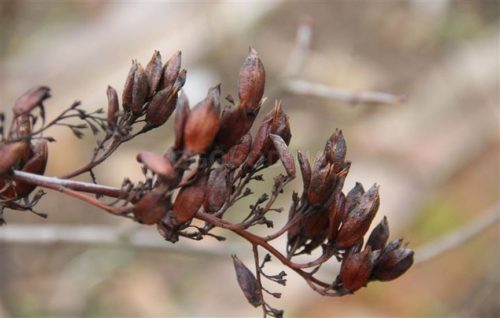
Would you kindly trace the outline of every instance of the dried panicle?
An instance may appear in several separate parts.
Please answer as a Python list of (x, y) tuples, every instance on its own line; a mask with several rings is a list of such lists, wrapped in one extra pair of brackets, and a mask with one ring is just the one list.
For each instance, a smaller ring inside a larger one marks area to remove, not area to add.
[(159, 51), (155, 51), (150, 61), (146, 67), (145, 72), (148, 79), (149, 89), (149, 96), (153, 96), (157, 92), (160, 81), (163, 73), (161, 57)]
[(107, 92), (108, 103), (107, 114), (107, 121), (108, 127), (113, 130), (116, 126), (118, 118), (119, 104), (118, 96), (116, 91), (113, 87), (109, 86), (108, 85)]
[(240, 71), (238, 83), (238, 91), (240, 102), (239, 106), (248, 112), (252, 112), (260, 107), (260, 103), (264, 93), (265, 81), (265, 72), (264, 67), (255, 49), (250, 48), (248, 54)]
[(191, 111), (188, 117), (183, 131), (184, 139), (184, 149), (194, 153), (203, 153), (210, 147), (218, 131), (220, 123), (220, 85), (217, 85), (209, 90), (206, 98), (195, 106)]
[(256, 307), (260, 306), (262, 302), (260, 297), (258, 284), (256, 279), (254, 275), (239, 259), (236, 255), (232, 256), (238, 283), (245, 296), (250, 304)]
[(16, 100), (13, 110), (15, 116), (19, 116), (23, 114), (26, 114), (30, 112), (35, 108), (42, 105), (43, 101), (50, 97), (50, 88), (43, 86), (38, 86), (29, 90)]

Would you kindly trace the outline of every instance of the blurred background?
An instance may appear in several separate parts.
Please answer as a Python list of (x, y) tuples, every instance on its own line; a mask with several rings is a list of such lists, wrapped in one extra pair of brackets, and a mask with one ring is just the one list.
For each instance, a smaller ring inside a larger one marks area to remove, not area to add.
[[(45, 104), (49, 118), (79, 99), (89, 111), (106, 105), (106, 88), (109, 83), (121, 92), (132, 58), (146, 65), (155, 49), (160, 51), (165, 62), (177, 49), (183, 52), (183, 67), (188, 69), (186, 92), (193, 105), (205, 96), (208, 87), (221, 82), (223, 95), (237, 95), (236, 84), (239, 69), (251, 45), (258, 51), (267, 71), (267, 98), (259, 118), (270, 110), (275, 98), (282, 99), (292, 127), (291, 149), (316, 154), (336, 127), (342, 129), (348, 144), (348, 159), (353, 161), (345, 192), (358, 180), (368, 187), (375, 182), (381, 185), (381, 206), (377, 220), (387, 214), (393, 238), (404, 237), (417, 252), (418, 263), (402, 277), (390, 283), (372, 283), (354, 295), (336, 299), (322, 297), (310, 290), (307, 284), (290, 272), (287, 288), (267, 285), (271, 290), (283, 292), (282, 299), (269, 301), (292, 317), (499, 317), (499, 267), (500, 259), (498, 218), (499, 184), (499, 1), (398, 0), (316, 1), (41, 1), (0, 0), (0, 110), (8, 113), (16, 98), (34, 85), (50, 85), (53, 97)], [(0, 228), (0, 317), (207, 317), (234, 317), (261, 316), (261, 311), (249, 306), (238, 288), (229, 254), (234, 253), (251, 263), (251, 247), (237, 237), (221, 244), (207, 237), (203, 242), (181, 242), (174, 245), (162, 241), (154, 228), (139, 227), (51, 191), (37, 209), (50, 214), (47, 221), (28, 213), (6, 211), (7, 226)], [(143, 177), (134, 155), (144, 149), (162, 153), (172, 141), (172, 127), (170, 123), (125, 146), (95, 171), (101, 183), (119, 186), (125, 176), (138, 181)], [(48, 175), (62, 175), (88, 161), (96, 140), (91, 136), (79, 141), (66, 131), (54, 129), (52, 135), (59, 141), (50, 145)], [(439, 256), (425, 258), (430, 249), (419, 255), (420, 248), (486, 216), (491, 215), (478, 234)], [(337, 93), (328, 97), (287, 85), (290, 79), (332, 87)], [(357, 96), (366, 91), (387, 92), (384, 103), (351, 103), (341, 96)], [(266, 182), (252, 187), (257, 194), (270, 191), (272, 176), (282, 172), (280, 165), (268, 170)], [(277, 205), (287, 207), (292, 191), (301, 185), (292, 183)], [(244, 215), (254, 198), (241, 203), (235, 210)], [(298, 46), (296, 36), (300, 24), (303, 32)], [(275, 224), (283, 224), (284, 216), (277, 216)], [(65, 238), (53, 237), (55, 231)]]

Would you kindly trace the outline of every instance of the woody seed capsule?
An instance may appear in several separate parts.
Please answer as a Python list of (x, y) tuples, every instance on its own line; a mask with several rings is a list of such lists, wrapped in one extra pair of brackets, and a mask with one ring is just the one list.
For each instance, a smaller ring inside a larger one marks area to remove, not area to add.
[(357, 290), (366, 285), (370, 277), (373, 267), (370, 256), (371, 250), (369, 247), (362, 252), (347, 253), (347, 254), (342, 262), (339, 276), (342, 283), (345, 289), (352, 293)]
[(153, 96), (156, 92), (158, 88), (162, 75), (162, 65), (161, 56), (159, 51), (155, 51), (150, 61), (146, 67), (145, 73), (148, 79), (149, 89), (149, 96)]
[(27, 114), (36, 107), (42, 104), (44, 100), (50, 97), (50, 88), (43, 86), (38, 86), (29, 90), (17, 99), (14, 105), (13, 110), (15, 116), (19, 116), (23, 114)]
[(240, 107), (248, 111), (252, 111), (258, 108), (264, 93), (265, 81), (265, 72), (264, 67), (255, 49), (250, 48), (249, 52), (240, 71), (238, 83), (238, 91), (240, 102)]
[(164, 196), (163, 192), (158, 190), (153, 190), (142, 197), (135, 205), (133, 209), (133, 213), (135, 217), (140, 223), (150, 225), (155, 224), (160, 221), (167, 211), (168, 209), (168, 200)]
[(117, 118), (119, 107), (119, 103), (117, 94), (116, 90), (112, 87), (108, 85), (107, 92), (108, 103), (107, 116), (107, 121), (108, 127), (113, 130), (116, 126), (117, 121), (118, 117)]

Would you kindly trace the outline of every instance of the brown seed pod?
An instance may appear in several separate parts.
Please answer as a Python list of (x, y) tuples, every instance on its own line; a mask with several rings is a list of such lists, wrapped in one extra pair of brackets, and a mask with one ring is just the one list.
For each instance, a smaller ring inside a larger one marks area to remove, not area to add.
[(163, 73), (162, 66), (161, 56), (159, 51), (155, 51), (150, 61), (147, 65), (145, 71), (146, 75), (148, 79), (149, 89), (149, 96), (153, 96), (158, 89), (159, 84)]
[(168, 210), (169, 200), (165, 198), (163, 191), (156, 189), (146, 194), (134, 205), (133, 209), (133, 213), (138, 222), (149, 225), (155, 224), (159, 222)]
[(341, 170), (344, 165), (345, 158), (347, 149), (345, 140), (343, 136), (342, 131), (337, 128), (332, 135), (328, 140), (325, 146), (325, 150), (324, 150), (327, 160), (335, 165), (337, 174)]
[(166, 157), (158, 155), (152, 152), (146, 151), (141, 151), (137, 156), (137, 161), (143, 164), (150, 170), (159, 175), (168, 179), (173, 179), (175, 176), (175, 171), (173, 166), (171, 162)]
[(176, 112), (174, 124), (174, 131), (175, 135), (174, 150), (180, 150), (183, 148), (184, 140), (184, 130), (185, 124), (190, 113), (189, 101), (187, 97), (181, 89), (178, 97), (176, 105)]
[(328, 238), (330, 241), (334, 241), (339, 229), (340, 224), (342, 220), (344, 214), (345, 204), (345, 195), (341, 192), (335, 193), (335, 198), (328, 208), (329, 222), (328, 234)]
[(307, 201), (312, 205), (321, 205), (326, 202), (331, 195), (334, 189), (336, 178), (333, 165), (328, 164), (321, 168), (319, 168), (318, 161), (322, 161), (324, 159), (320, 157), (316, 161), (315, 166), (312, 171), (311, 182), (308, 189), (307, 196)]
[[(31, 173), (36, 174), (43, 175), (45, 171), (48, 160), (48, 145), (47, 141), (43, 140), (35, 145), (33, 152), (33, 156), (23, 165), (22, 171)], [(30, 194), (36, 187), (34, 185), (21, 182), (16, 183), (15, 191), (18, 197), (24, 197)]]
[(155, 94), (147, 108), (145, 117), (146, 123), (152, 126), (157, 127), (163, 125), (169, 118), (173, 112), (176, 106), (177, 98), (177, 92), (174, 92), (170, 89), (163, 89)]
[(225, 111), (222, 115), (220, 127), (219, 131), (216, 137), (216, 143), (224, 150), (226, 150), (238, 143), (243, 136), (248, 133), (252, 126), (256, 115), (252, 114), (248, 114), (245, 109), (234, 107)]
[(178, 77), (181, 65), (182, 56), (180, 51), (178, 51), (172, 55), (166, 63), (163, 69), (163, 75), (161, 87), (163, 89), (172, 87), (176, 81), (177, 77)]
[(187, 119), (184, 129), (184, 149), (191, 152), (198, 153), (203, 153), (211, 146), (218, 131), (220, 123), (220, 85), (217, 85), (209, 90), (207, 97), (192, 109)]
[(173, 211), (178, 225), (187, 222), (191, 220), (202, 205), (204, 201), (206, 192), (206, 188), (207, 176), (201, 176), (191, 184), (180, 189), (173, 206)]
[(107, 92), (108, 103), (107, 114), (107, 121), (108, 127), (113, 130), (116, 126), (118, 118), (119, 103), (117, 94), (116, 90), (112, 87), (108, 85)]
[(389, 228), (386, 216), (384, 216), (382, 220), (380, 222), (372, 231), (367, 242), (367, 246), (371, 246), (370, 247), (373, 251), (378, 250), (380, 250), (384, 248), (388, 240), (389, 236)]
[(379, 258), (377, 259), (373, 274), (374, 279), (382, 281), (389, 281), (397, 278), (403, 274), (413, 265), (414, 259), (414, 252), (411, 250), (401, 245), (402, 240), (395, 240), (388, 244), (383, 250)]
[(357, 290), (366, 285), (369, 279), (372, 272), (373, 266), (371, 259), (371, 250), (369, 247), (362, 252), (351, 252), (347, 254), (342, 262), (340, 271), (339, 276), (343, 286), (348, 291), (352, 293)]
[(23, 141), (19, 142), (4, 144), (0, 144), (0, 175), (7, 172), (17, 164), (19, 164), (19, 162), (23, 157), (26, 152), (29, 151), (29, 146), (27, 142)]
[(265, 72), (264, 67), (255, 49), (251, 48), (241, 68), (238, 81), (238, 91), (240, 102), (239, 107), (251, 111), (259, 108), (262, 97), (263, 97), (265, 84)]
[(348, 212), (339, 231), (335, 241), (335, 247), (344, 249), (349, 247), (356, 243), (367, 232), (372, 221), (379, 207), (379, 199), (378, 186), (374, 185), (365, 193), (362, 196), (359, 203), (352, 211)]
[(38, 86), (29, 90), (17, 99), (13, 107), (13, 112), (15, 116), (19, 116), (23, 114), (26, 114), (33, 110), (36, 107), (41, 105), (44, 101), (50, 97), (50, 88), (43, 86)]
[(230, 186), (228, 180), (229, 175), (229, 171), (227, 167), (223, 166), (220, 166), (215, 169), (211, 171), (208, 180), (207, 187), (207, 191), (204, 203), (204, 207), (207, 212), (212, 213), (216, 212), (221, 209), (224, 204), (228, 198), (230, 193)]
[(361, 183), (357, 182), (356, 182), (355, 186), (348, 193), (346, 197), (346, 212), (349, 213), (354, 207), (358, 205), (361, 198), (365, 191)]
[(303, 184), (303, 192), (305, 192), (306, 193), (309, 188), (311, 180), (311, 175), (312, 173), (310, 164), (308, 159), (306, 155), (300, 151), (299, 150), (297, 155), (299, 164), (299, 165), (301, 172)]
[(257, 281), (254, 275), (239, 259), (236, 255), (232, 255), (234, 265), (238, 283), (245, 296), (250, 304), (256, 307), (260, 306), (262, 302), (260, 296), (258, 285)]
[(246, 159), (250, 151), (252, 143), (252, 138), (250, 134), (246, 134), (241, 138), (239, 143), (231, 147), (228, 151), (223, 157), (223, 162), (224, 160), (225, 165), (231, 169), (237, 169)]
[(144, 70), (140, 63), (134, 60), (128, 75), (123, 92), (122, 99), (123, 107), (125, 111), (131, 111), (134, 115), (138, 115), (142, 112), (142, 107), (149, 93), (149, 88), (148, 79)]
[(296, 169), (294, 160), (292, 155), (291, 155), (287, 145), (283, 139), (278, 135), (270, 134), (269, 136), (271, 139), (273, 143), (275, 148), (278, 152), (280, 158), (287, 173), (290, 177), (295, 177), (296, 173)]

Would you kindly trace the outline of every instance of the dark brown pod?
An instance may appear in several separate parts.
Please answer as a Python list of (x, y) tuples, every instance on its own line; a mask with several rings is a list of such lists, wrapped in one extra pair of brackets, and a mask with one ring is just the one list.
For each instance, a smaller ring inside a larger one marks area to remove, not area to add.
[(163, 191), (154, 190), (144, 195), (133, 207), (133, 213), (138, 222), (149, 225), (155, 224), (159, 222), (168, 210), (168, 206), (169, 204), (168, 199), (165, 198)]
[(250, 151), (252, 143), (252, 138), (250, 134), (246, 134), (241, 138), (239, 143), (231, 147), (223, 157), (223, 162), (224, 160), (225, 165), (231, 169), (237, 169), (246, 159)]
[(107, 114), (107, 121), (108, 127), (113, 130), (116, 126), (118, 118), (119, 104), (119, 102), (116, 90), (112, 87), (108, 85), (107, 92), (108, 103)]
[(260, 103), (264, 93), (265, 81), (265, 69), (255, 49), (251, 48), (241, 68), (238, 81), (238, 91), (240, 102), (240, 107), (248, 111), (249, 110), (251, 111), (260, 108)]
[(177, 92), (174, 92), (170, 89), (163, 89), (155, 94), (147, 108), (145, 117), (146, 123), (152, 126), (157, 127), (163, 125), (169, 118), (175, 109), (177, 100)]
[(158, 155), (152, 152), (146, 151), (141, 151), (137, 156), (137, 161), (145, 165), (151, 171), (168, 179), (171, 179), (175, 177), (175, 170), (171, 162), (166, 157)]
[(303, 192), (306, 193), (310, 185), (312, 172), (310, 164), (308, 159), (306, 155), (300, 151), (299, 150), (297, 155), (298, 159), (299, 165), (301, 171), (303, 186)]
[(414, 252), (406, 247), (402, 246), (401, 245), (402, 240), (394, 240), (385, 247), (377, 261), (373, 273), (373, 278), (382, 281), (389, 281), (397, 278), (406, 272), (412, 265), (414, 261)]
[(242, 137), (249, 132), (253, 124), (255, 118), (254, 114), (249, 115), (245, 110), (241, 108), (234, 107), (225, 111), (222, 115), (220, 127), (219, 131), (216, 137), (216, 143), (224, 150), (228, 149), (239, 142)]
[(365, 191), (361, 183), (357, 182), (356, 182), (355, 186), (348, 193), (346, 197), (346, 212), (349, 213), (354, 207), (358, 205), (361, 198)]
[(48, 99), (50, 96), (50, 88), (43, 86), (38, 86), (29, 90), (17, 99), (14, 105), (13, 110), (14, 115), (17, 116), (28, 113), (36, 107), (42, 104), (44, 100)]
[(125, 111), (131, 111), (134, 115), (138, 115), (141, 113), (143, 104), (145, 102), (149, 92), (149, 88), (148, 79), (144, 70), (140, 63), (134, 61), (128, 75), (123, 92), (122, 99), (123, 107)]
[(372, 272), (373, 266), (371, 259), (371, 251), (369, 247), (362, 252), (347, 253), (347, 254), (342, 262), (340, 271), (339, 276), (343, 286), (347, 291), (352, 293), (357, 290), (366, 285), (369, 279)]
[(172, 55), (166, 63), (163, 69), (163, 77), (161, 87), (163, 89), (172, 87), (176, 81), (180, 71), (181, 63), (181, 58), (182, 56), (180, 51), (178, 51)]
[(389, 236), (389, 229), (387, 219), (385, 215), (382, 220), (380, 222), (372, 231), (367, 242), (367, 246), (371, 246), (369, 247), (373, 250), (371, 251), (379, 250), (383, 249), (385, 246), (388, 240)]
[(271, 132), (272, 111), (266, 115), (253, 140), (252, 146), (247, 159), (246, 164), (247, 169), (251, 169), (257, 162), (261, 157), (265, 148), (268, 137)]
[(220, 123), (220, 84), (210, 89), (206, 98), (192, 109), (187, 119), (184, 129), (184, 149), (196, 153), (203, 153), (211, 146), (218, 131)]
[(328, 209), (329, 221), (328, 234), (328, 238), (330, 241), (334, 241), (339, 229), (340, 224), (342, 220), (344, 214), (345, 204), (345, 195), (341, 192), (337, 192), (333, 201), (330, 205)]
[[(22, 171), (31, 173), (35, 174), (44, 175), (45, 171), (48, 160), (48, 145), (47, 141), (43, 140), (35, 145), (33, 152), (33, 156), (23, 165)], [(26, 196), (32, 192), (36, 187), (34, 185), (21, 182), (17, 182), (16, 185), (15, 190), (18, 197), (22, 197)]]
[[(316, 163), (312, 171), (311, 182), (307, 194), (307, 201), (312, 205), (321, 205), (326, 202), (332, 193), (334, 189), (336, 178), (333, 165), (328, 164), (321, 168), (320, 169)], [(317, 161), (322, 160), (320, 157)]]
[(289, 177), (295, 177), (296, 173), (296, 169), (294, 160), (292, 155), (291, 155), (287, 145), (283, 139), (278, 135), (272, 134), (269, 135), (274, 145), (274, 147), (278, 152), (279, 156), (287, 173)]
[(234, 265), (238, 283), (245, 296), (250, 304), (256, 307), (260, 306), (262, 302), (261, 300), (258, 283), (254, 275), (239, 259), (236, 255), (232, 255)]
[(345, 140), (343, 136), (342, 131), (337, 128), (327, 142), (324, 150), (327, 160), (335, 165), (337, 174), (343, 168), (347, 149)]
[(130, 112), (131, 110), (133, 95), (134, 82), (135, 74), (137, 70), (138, 66), (136, 60), (132, 60), (132, 65), (127, 76), (127, 77), (122, 94), (122, 106), (125, 112)]
[(215, 169), (211, 171), (208, 179), (206, 195), (204, 203), (204, 207), (207, 212), (212, 213), (217, 212), (224, 204), (228, 198), (230, 194), (230, 186), (228, 180), (229, 174), (229, 170), (224, 166), (220, 166)]
[(153, 96), (158, 89), (159, 84), (163, 73), (162, 66), (161, 56), (159, 51), (155, 51), (150, 61), (147, 65), (145, 71), (146, 75), (148, 79), (149, 89), (149, 96)]
[(202, 205), (204, 201), (205, 197), (206, 189), (206, 184), (207, 180), (206, 176), (201, 176), (191, 184), (180, 189), (173, 206), (173, 211), (178, 225), (187, 222), (191, 220)]
[(367, 192), (363, 194), (359, 203), (352, 211), (348, 212), (339, 231), (335, 241), (336, 248), (347, 248), (351, 246), (364, 236), (364, 235), (368, 230), (373, 219), (379, 207), (379, 199), (378, 186), (374, 184)]
[(14, 142), (16, 143), (0, 144), (0, 175), (6, 173), (18, 163), (22, 159), (24, 154), (29, 150), (29, 145), (25, 142)]
[(181, 89), (178, 97), (176, 105), (176, 112), (174, 124), (174, 129), (175, 137), (174, 146), (175, 150), (180, 150), (183, 148), (184, 138), (184, 130), (185, 124), (190, 113), (189, 101), (187, 97)]

